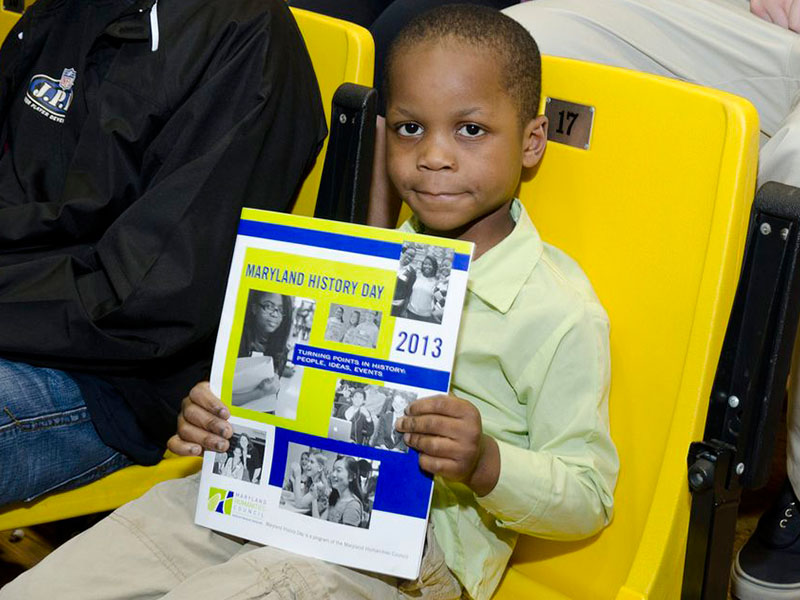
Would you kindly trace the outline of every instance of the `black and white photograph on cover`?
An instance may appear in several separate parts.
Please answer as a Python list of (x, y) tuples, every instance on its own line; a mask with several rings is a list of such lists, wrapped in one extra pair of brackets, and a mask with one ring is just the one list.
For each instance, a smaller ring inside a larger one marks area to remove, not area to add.
[(241, 338), (232, 383), (232, 396), (231, 401), (233, 405), (289, 419), (295, 419), (304, 367), (294, 365), (291, 360), (295, 343), (307, 340), (314, 318), (315, 302), (308, 299), (258, 290), (249, 290)]
[(294, 318), (294, 329), (293, 331), (295, 339), (306, 342), (309, 338), (313, 321), (315, 304), (313, 300), (301, 300), (299, 306), (295, 307)]
[(213, 473), (256, 484), (260, 483), (263, 467), (263, 462), (265, 453), (266, 437), (265, 432), (232, 423), (233, 433), (230, 439), (228, 451), (216, 453), (213, 468)]
[(392, 316), (426, 322), (441, 323), (445, 305), (454, 253), (453, 249), (413, 242), (405, 242), (402, 247), (391, 311)]
[(360, 458), (289, 442), (286, 469), (279, 507), (285, 510), (336, 523), (363, 528), (369, 527), (380, 465), (380, 461)]
[(382, 312), (338, 304), (331, 304), (324, 337), (325, 341), (339, 342), (367, 348), (376, 348), (382, 319)]
[(394, 429), (396, 419), (403, 415), (406, 407), (417, 398), (416, 392), (343, 379), (338, 379), (329, 427), (328, 437), (342, 441), (348, 441), (377, 448), (407, 453), (407, 447), (401, 434)]

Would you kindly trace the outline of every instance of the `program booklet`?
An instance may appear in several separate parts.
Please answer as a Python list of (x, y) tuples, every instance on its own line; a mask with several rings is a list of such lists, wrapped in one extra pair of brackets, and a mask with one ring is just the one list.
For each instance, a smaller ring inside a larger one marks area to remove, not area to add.
[(408, 404), (418, 398), (448, 392), (473, 244), (416, 234), (244, 208), (239, 227), (212, 366), (211, 388), (230, 409), (233, 433), (227, 453), (205, 452), (195, 522), (222, 532), (338, 564), (411, 579), (418, 577), (433, 486), (432, 477), (419, 468), (417, 452), (407, 447), (393, 425)]

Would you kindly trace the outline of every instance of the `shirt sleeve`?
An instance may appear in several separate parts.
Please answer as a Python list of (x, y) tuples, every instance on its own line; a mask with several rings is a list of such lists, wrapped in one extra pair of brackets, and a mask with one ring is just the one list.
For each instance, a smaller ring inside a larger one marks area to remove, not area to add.
[[(176, 58), (187, 63), (207, 61), (204, 74), (191, 84), (167, 72), (162, 83), (172, 97), (181, 96), (175, 86), (184, 85), (183, 96), (167, 116), (154, 113), (150, 124), (159, 132), (128, 130), (121, 117), (148, 104), (134, 89), (119, 89), (117, 106), (99, 107), (99, 121), (110, 110), (118, 116), (85, 133), (68, 174), (63, 198), (56, 205), (29, 203), (0, 211), (0, 264), (0, 349), (6, 358), (62, 368), (123, 374), (155, 360), (173, 359), (182, 365), (181, 353), (210, 347), (218, 322), (230, 256), (242, 205), (288, 211), (303, 177), (314, 160), (325, 132), (322, 108), (313, 70), (294, 22), (281, 2), (266, 28), (254, 19), (238, 28), (229, 27), (202, 48), (207, 55)], [(36, 247), (41, 240), (74, 234), (75, 239), (64, 239), (64, 252), (25, 255), (23, 251), (8, 252), (12, 242), (3, 242), (4, 231), (26, 236), (28, 247)], [(97, 220), (103, 221), (98, 238), (92, 241)], [(123, 208), (118, 205), (131, 195), (133, 200)], [(173, 56), (165, 39), (164, 56)]]
[(611, 520), (613, 505), (613, 491), (619, 466), (616, 450), (609, 433), (608, 411), (609, 365), (608, 324), (604, 317), (585, 311), (563, 324), (531, 361), (548, 360), (545, 378), (539, 387), (530, 374), (541, 369), (525, 368), (515, 386), (521, 401), (526, 404), (529, 433), (529, 448), (522, 448), (498, 440), (501, 465), (497, 486), (488, 494), (477, 501), (497, 518), (500, 525), (525, 534), (560, 540), (577, 539), (593, 535)]

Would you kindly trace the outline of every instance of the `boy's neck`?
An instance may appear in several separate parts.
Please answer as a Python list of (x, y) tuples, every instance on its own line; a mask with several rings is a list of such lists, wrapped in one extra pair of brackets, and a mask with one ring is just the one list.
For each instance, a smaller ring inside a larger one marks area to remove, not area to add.
[(472, 261), (476, 260), (483, 254), (495, 246), (508, 236), (514, 229), (515, 223), (511, 216), (510, 209), (513, 199), (510, 199), (495, 210), (480, 217), (455, 230), (444, 232), (435, 231), (424, 226), (424, 233), (450, 238), (473, 242), (475, 246)]

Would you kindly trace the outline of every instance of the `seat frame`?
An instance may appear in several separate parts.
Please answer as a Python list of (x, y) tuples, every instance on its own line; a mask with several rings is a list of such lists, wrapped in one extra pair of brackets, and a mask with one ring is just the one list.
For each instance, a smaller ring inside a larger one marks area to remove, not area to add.
[(683, 580), (683, 599), (726, 599), (738, 509), (742, 488), (761, 488), (767, 481), (783, 402), (800, 312), (800, 271), (797, 267), (800, 256), (800, 189), (772, 182), (761, 187), (753, 204), (742, 269), (710, 398), (703, 441), (691, 443), (688, 456), (688, 478), (692, 501)]

